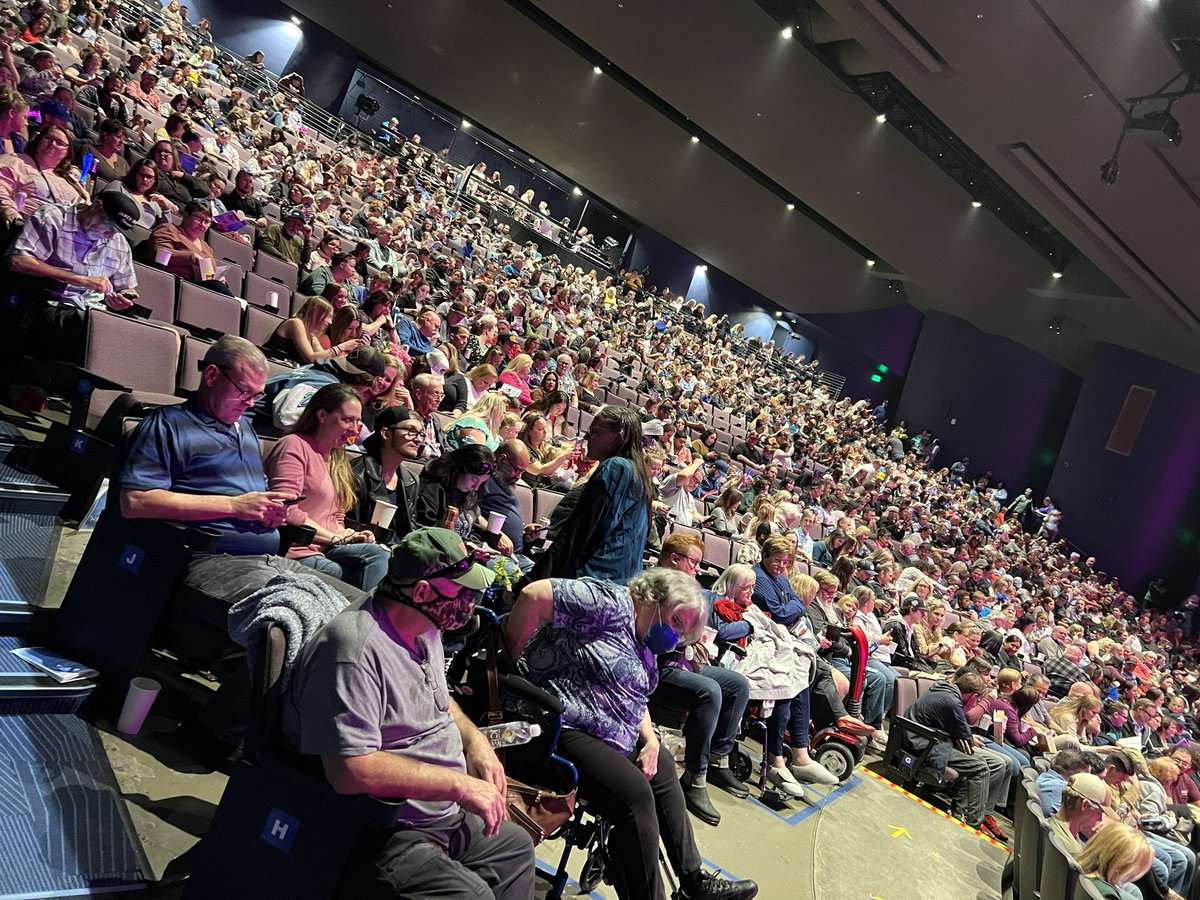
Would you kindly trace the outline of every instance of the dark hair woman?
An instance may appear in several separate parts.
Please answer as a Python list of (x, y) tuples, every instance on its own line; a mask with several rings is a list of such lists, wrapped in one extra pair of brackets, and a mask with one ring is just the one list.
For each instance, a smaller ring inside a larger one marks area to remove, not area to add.
[[(481, 517), (479, 490), (495, 470), (495, 455), (483, 445), (467, 444), (430, 462), (421, 473), (416, 518), (419, 525), (450, 527), (466, 540), (474, 532), (483, 533), (486, 527)], [(458, 511), (452, 526), (447, 526), (445, 520), (450, 506)]]
[(152, 229), (169, 218), (169, 214), (174, 208), (172, 204), (154, 190), (158, 180), (158, 169), (147, 157), (134, 162), (123, 178), (109, 183), (103, 190), (120, 192), (131, 198), (138, 206), (141, 214), (137, 224), (143, 228)]
[(642, 558), (648, 533), (652, 487), (642, 450), (643, 438), (640, 416), (633, 408), (605, 406), (598, 411), (586, 435), (586, 458), (598, 462), (596, 468), (570, 491), (560, 505), (570, 503), (566, 516), (552, 532), (554, 543), (539, 561), (531, 577), (592, 577), (623, 583), (642, 569)]
[(6, 225), (17, 225), (44, 204), (74, 205), (82, 199), (88, 199), (79, 184), (73, 168), (74, 138), (63, 128), (53, 124), (42, 128), (27, 144), (23, 152), (0, 157), (0, 212)]

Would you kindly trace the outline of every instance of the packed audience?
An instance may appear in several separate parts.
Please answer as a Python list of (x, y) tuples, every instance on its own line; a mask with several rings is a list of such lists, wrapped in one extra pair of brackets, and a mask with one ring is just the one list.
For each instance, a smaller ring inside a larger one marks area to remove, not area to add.
[[(1053, 765), (1039, 780), (1042, 804), (1089, 874), (1125, 897), (1189, 896), (1194, 876), (1200, 794), (1195, 595), (1178, 605), (1158, 587), (1139, 599), (1058, 536), (1062, 512), (1027, 488), (1017, 495), (966, 459), (937, 468), (938, 440), (891, 421), (887, 407), (830, 395), (814, 362), (791, 356), (639, 273), (564, 264), (548, 243), (511, 241), (508, 223), (521, 220), (573, 251), (592, 245), (593, 235), (556, 222), (531, 192), (521, 197), (483, 164), (465, 171), (392, 127), (380, 143), (347, 129), (337, 142), (306, 127), (301, 76), (270, 77), (259, 54), (235, 61), (173, 0), (162, 9), (74, 0), (3, 6), (0, 41), (0, 199), (9, 271), (26, 303), (27, 353), (70, 362), (82, 359), (89, 310), (138, 314), (135, 260), (233, 297), (211, 243), (217, 234), (296, 267), (298, 296), (262, 347), (228, 334), (208, 348), (198, 389), (184, 404), (151, 410), (133, 435), (118, 486), (123, 515), (210, 523), (222, 533), (218, 553), (191, 561), (187, 584), (236, 605), (280, 572), (326, 584), (353, 604), (305, 648), (285, 724), (295, 748), (320, 756), (337, 791), (407, 797), (398, 819), (408, 840), (464, 839), (418, 874), (395, 864), (407, 847), (395, 838), (362, 847), (354, 884), (487, 885), (498, 896), (529, 896), (533, 851), (505, 818), (503, 773), (490, 746), (447, 696), (439, 632), (456, 628), (481, 592), (500, 583), (508, 664), (565, 701), (567, 727), (558, 749), (579, 768), (581, 790), (611, 825), (613, 878), (621, 896), (662, 896), (658, 842), (688, 897), (753, 897), (757, 887), (702, 872), (689, 817), (720, 824), (708, 787), (749, 796), (729, 764), (752, 717), (766, 722), (767, 783), (793, 800), (839, 780), (809, 754), (810, 732), (831, 725), (882, 752), (897, 676), (916, 673), (935, 680), (907, 714), (950, 735), (928, 757), (937, 774), (953, 767), (952, 811), (1001, 842), (1021, 769), (1041, 754)], [(652, 706), (686, 711), (682, 779), (649, 713)], [(558, 498), (548, 521), (524, 521), (521, 493)], [(281, 524), (309, 527), (312, 539), (275, 556)], [(349, 646), (373, 648), (349, 674), (330, 679)], [(389, 685), (407, 700), (380, 710), (365, 685)], [(425, 677), (433, 696), (412, 699), (400, 684)], [(859, 634), (866, 638), (866, 664), (853, 665)], [(278, 438), (263, 457), (258, 436)]]

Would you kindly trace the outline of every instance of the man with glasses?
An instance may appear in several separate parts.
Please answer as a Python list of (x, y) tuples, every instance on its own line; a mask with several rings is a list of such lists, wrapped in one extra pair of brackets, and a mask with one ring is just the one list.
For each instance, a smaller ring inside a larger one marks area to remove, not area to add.
[(384, 408), (375, 418), (375, 430), (363, 443), (364, 453), (353, 455), (350, 465), (354, 478), (356, 501), (349, 517), (361, 523), (371, 522), (376, 502), (382, 500), (396, 507), (385, 541), (389, 543), (402, 538), (416, 528), (416, 504), (419, 492), (419, 478), (404, 463), (418, 458), (424, 435), (424, 429), (417, 414), (401, 405)]
[(257, 436), (242, 418), (260, 395), (269, 371), (263, 352), (242, 338), (226, 335), (209, 349), (203, 360), (201, 382), (193, 398), (184, 404), (157, 408), (146, 415), (130, 438), (126, 459), (117, 480), (121, 514), (126, 517), (173, 520), (216, 529), (221, 535), (214, 554), (192, 556), (184, 583), (189, 588), (232, 604), (261, 587), (271, 578), (284, 571), (325, 581), (352, 601), (365, 595), (348, 585), (276, 555), (281, 546), (277, 528), (286, 521), (302, 522), (300, 508), (289, 505), (291, 495), (267, 490)]
[[(744, 675), (712, 664), (702, 642), (690, 647), (690, 659), (683, 652), (661, 657), (658, 686), (648, 699), (652, 705), (686, 711), (687, 717), (683, 730), (685, 741), (685, 771), (681, 780), (686, 805), (690, 812), (710, 825), (719, 825), (721, 816), (708, 795), (707, 787), (710, 782), (741, 799), (750, 793), (728, 768), (728, 757), (733, 752), (749, 696), (749, 684)], [(695, 578), (703, 558), (704, 542), (698, 535), (675, 533), (664, 539), (658, 562), (659, 567), (675, 569)], [(715, 597), (706, 591), (710, 610)]]
[(348, 896), (493, 896), (502, 900), (523, 900), (533, 895), (534, 853), (528, 833), (507, 819), (505, 772), (487, 740), (459, 709), (447, 691), (441, 632), (463, 627), (472, 615), (475, 598), (492, 583), (492, 573), (474, 561), (458, 534), (441, 528), (421, 528), (409, 534), (395, 547), (387, 575), (370, 598), (339, 613), (303, 648), (283, 709), (283, 734), (293, 750), (320, 757), (328, 781), (336, 792), (349, 795), (372, 794), (396, 803), (395, 828), (365, 830), (358, 840), (337, 893)]

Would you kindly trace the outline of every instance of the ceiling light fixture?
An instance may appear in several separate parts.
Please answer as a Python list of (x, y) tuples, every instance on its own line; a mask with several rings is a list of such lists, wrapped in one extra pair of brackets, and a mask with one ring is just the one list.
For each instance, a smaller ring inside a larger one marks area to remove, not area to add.
[(875, 117), (875, 121), (880, 124), (886, 123), (887, 119), (886, 113), (880, 113)]
[(583, 194), (581, 190), (578, 186), (574, 186), (573, 189), (573, 193), (575, 196), (579, 196)]
[(793, 203), (787, 203), (786, 207), (788, 211), (793, 211), (795, 208), (795, 204)]
[(1052, 272), (1052, 278), (1056, 279), (1060, 279), (1064, 276), (1062, 272), (1057, 270)]
[(708, 268), (707, 265), (702, 264), (695, 267), (696, 273), (706, 273)]
[(599, 75), (603, 73), (602, 68), (598, 65), (593, 66), (593, 74)]
[(791, 39), (793, 36), (793, 29), (790, 25), (786, 27), (781, 30), (781, 36), (785, 39)]
[(780, 319), (781, 319), (783, 315), (782, 311), (776, 311), (774, 314), (775, 318)]
[(294, 25), (298, 26), (302, 26), (302, 19), (297, 15), (290, 16), (290, 20)]
[(867, 267), (874, 267), (876, 263), (876, 260), (872, 259), (867, 259), (866, 262)]
[(692, 135), (691, 138), (691, 142), (694, 143), (698, 143), (700, 142), (700, 138), (696, 135)]
[(971, 206), (976, 209), (981, 207), (982, 203), (979, 201), (972, 201)]
[(465, 118), (461, 120), (461, 128), (471, 128), (471, 123)]

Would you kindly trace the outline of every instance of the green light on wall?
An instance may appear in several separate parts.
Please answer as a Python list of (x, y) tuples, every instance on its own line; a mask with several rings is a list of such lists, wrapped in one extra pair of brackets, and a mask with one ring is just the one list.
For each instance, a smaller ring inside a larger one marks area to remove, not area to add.
[(889, 370), (887, 366), (883, 364), (879, 364), (877, 367), (877, 371), (882, 374), (886, 374)]
[(881, 383), (882, 379), (881, 375), (877, 374), (871, 376), (871, 381), (875, 383)]

